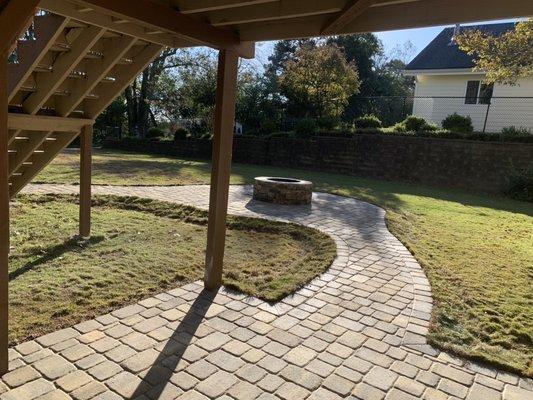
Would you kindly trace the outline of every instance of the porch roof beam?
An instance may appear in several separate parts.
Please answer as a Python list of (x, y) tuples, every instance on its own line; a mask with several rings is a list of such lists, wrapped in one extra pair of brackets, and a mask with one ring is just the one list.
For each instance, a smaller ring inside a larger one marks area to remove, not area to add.
[(124, 19), (117, 18), (101, 12), (87, 11), (74, 4), (66, 2), (62, 0), (41, 0), (39, 8), (50, 12), (59, 15), (80, 21), (125, 35), (131, 36), (149, 42), (173, 48), (190, 47), (196, 45), (192, 42), (182, 38), (178, 38), (170, 33), (166, 33), (154, 35), (138, 24), (133, 24)]
[(138, 23), (152, 29), (172, 33), (184, 38), (197, 44), (219, 49), (234, 51), (244, 58), (254, 58), (254, 48), (253, 44), (241, 41), (238, 35), (231, 31), (215, 27), (207, 23), (201, 22), (170, 7), (147, 0), (72, 0), (76, 4), (92, 8), (97, 11), (103, 11), (115, 17)]
[(375, 0), (354, 0), (347, 4), (347, 5), (340, 13), (329, 20), (322, 30), (322, 34), (328, 35), (338, 33), (340, 29), (344, 27), (356, 18), (361, 15), (377, 1)]
[(233, 8), (257, 5), (269, 3), (277, 3), (279, 0), (175, 0), (170, 3), (174, 4), (182, 13), (187, 14), (197, 13), (218, 10), (232, 9)]

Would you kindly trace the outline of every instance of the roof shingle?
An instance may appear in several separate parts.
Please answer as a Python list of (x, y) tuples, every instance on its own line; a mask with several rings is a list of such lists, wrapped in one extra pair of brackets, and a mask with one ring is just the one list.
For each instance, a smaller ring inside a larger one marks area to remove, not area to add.
[[(465, 69), (474, 67), (474, 57), (468, 55), (459, 49), (456, 43), (452, 41), (454, 30), (453, 26), (445, 29), (408, 64), (405, 69), (406, 71), (423, 70), (448, 69)], [(495, 36), (499, 36), (515, 28), (514, 22), (504, 23), (465, 26), (460, 29), (465, 30), (478, 30)]]

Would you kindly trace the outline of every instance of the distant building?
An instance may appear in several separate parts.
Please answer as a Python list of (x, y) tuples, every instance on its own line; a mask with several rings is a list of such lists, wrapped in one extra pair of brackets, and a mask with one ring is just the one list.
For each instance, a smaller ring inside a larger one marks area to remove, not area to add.
[(493, 24), (446, 28), (406, 66), (404, 73), (416, 78), (413, 114), (423, 117), (439, 125), (446, 116), (455, 112), (459, 114), (471, 117), (475, 131), (498, 132), (504, 127), (512, 126), (528, 128), (533, 132), (533, 77), (520, 79), (517, 85), (490, 85), (483, 83), (484, 73), (473, 72), (474, 63), (473, 58), (460, 50), (454, 40), (454, 34), (463, 29), (475, 29), (498, 36), (515, 28), (515, 23), (499, 23)]

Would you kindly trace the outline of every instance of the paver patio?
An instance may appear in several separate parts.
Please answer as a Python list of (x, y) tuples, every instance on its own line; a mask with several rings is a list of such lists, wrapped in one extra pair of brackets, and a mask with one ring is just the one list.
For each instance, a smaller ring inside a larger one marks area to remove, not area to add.
[[(10, 351), (10, 370), (1, 381), (1, 400), (170, 399), (338, 399), (343, 398), (366, 399), (533, 399), (533, 381), (457, 358), (428, 346), (426, 339), (432, 304), (430, 286), (421, 268), (405, 247), (386, 229), (383, 209), (354, 199), (315, 192), (312, 206), (278, 206), (251, 201), (251, 187), (233, 185), (230, 192), (230, 214), (290, 221), (314, 227), (330, 234), (338, 246), (338, 256), (329, 270), (293, 295), (274, 305), (222, 289), (216, 294), (205, 292), (200, 281), (158, 295), (99, 317), (19, 345)], [(156, 187), (128, 187), (96, 186), (93, 193), (137, 196), (207, 208), (210, 189), (206, 186)], [(26, 193), (77, 193), (79, 187), (64, 185), (34, 185), (27, 188)]]

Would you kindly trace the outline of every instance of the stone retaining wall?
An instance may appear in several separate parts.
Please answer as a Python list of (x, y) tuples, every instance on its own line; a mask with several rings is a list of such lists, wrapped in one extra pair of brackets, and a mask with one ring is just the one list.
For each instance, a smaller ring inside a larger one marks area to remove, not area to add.
[[(370, 178), (394, 180), (438, 186), (489, 192), (499, 192), (507, 188), (509, 176), (518, 170), (533, 170), (533, 143), (513, 143), (491, 142), (364, 134), (359, 134), (351, 138), (316, 137), (308, 140), (285, 138), (236, 138), (234, 142), (233, 158), (234, 162), (277, 166), (318, 171), (331, 172)], [(104, 143), (104, 147), (155, 154), (202, 159), (211, 159), (211, 140), (193, 139), (173, 142), (168, 142), (129, 140), (109, 140)]]

